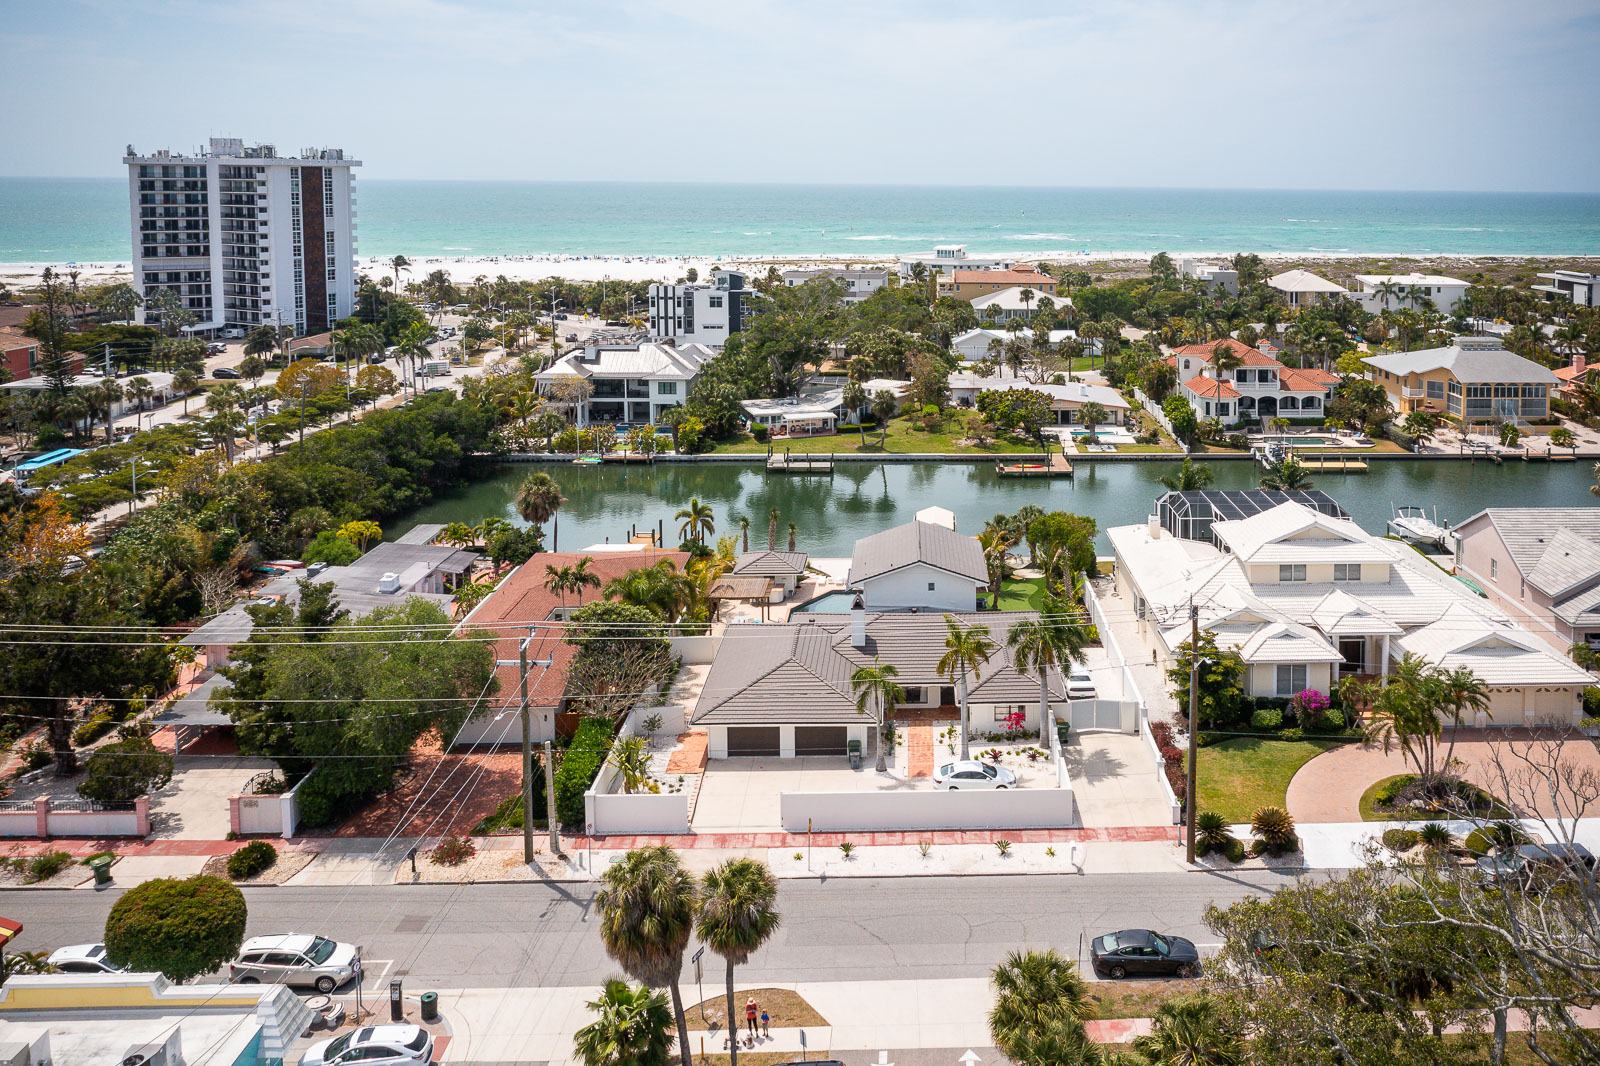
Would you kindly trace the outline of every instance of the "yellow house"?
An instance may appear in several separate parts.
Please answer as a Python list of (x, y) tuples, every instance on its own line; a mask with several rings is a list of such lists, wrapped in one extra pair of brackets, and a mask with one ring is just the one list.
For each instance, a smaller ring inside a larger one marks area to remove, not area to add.
[(1451, 414), (1467, 422), (1512, 422), (1549, 417), (1550, 390), (1561, 385), (1561, 380), (1549, 369), (1506, 350), (1496, 337), (1457, 337), (1446, 347), (1369, 356), (1362, 360), (1371, 367), (1370, 379), (1383, 386), (1395, 411), (1401, 415), (1420, 410)]
[(938, 276), (937, 289), (939, 296), (950, 296), (969, 302), (977, 298), (1015, 287), (1028, 287), (1037, 295), (1054, 297), (1057, 287), (1057, 280), (1025, 264), (1021, 264), (1010, 270), (957, 270)]

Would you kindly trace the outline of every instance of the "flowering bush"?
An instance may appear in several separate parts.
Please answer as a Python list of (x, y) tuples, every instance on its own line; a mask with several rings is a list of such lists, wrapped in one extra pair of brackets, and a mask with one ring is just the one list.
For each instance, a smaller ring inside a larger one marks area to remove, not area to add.
[(1150, 726), (1151, 736), (1155, 742), (1163, 761), (1166, 778), (1175, 795), (1181, 800), (1187, 795), (1187, 780), (1185, 770), (1186, 752), (1174, 744), (1172, 726), (1164, 722), (1152, 722)]
[(1013, 711), (1004, 716), (1003, 722), (1004, 730), (1007, 734), (1020, 732), (1025, 728), (1026, 714), (1021, 711)]
[(1291, 698), (1290, 707), (1302, 727), (1316, 727), (1328, 722), (1331, 703), (1327, 694), (1315, 689), (1308, 689), (1300, 692)]

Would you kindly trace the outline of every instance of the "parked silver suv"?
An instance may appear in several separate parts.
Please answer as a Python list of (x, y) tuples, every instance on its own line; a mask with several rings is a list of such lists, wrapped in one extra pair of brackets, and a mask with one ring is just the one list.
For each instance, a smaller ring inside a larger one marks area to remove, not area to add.
[(351, 979), (360, 980), (362, 970), (358, 950), (355, 946), (308, 934), (287, 933), (252, 937), (243, 943), (239, 959), (228, 966), (228, 979), (241, 983), (272, 983), (313, 988), (322, 993), (330, 993)]

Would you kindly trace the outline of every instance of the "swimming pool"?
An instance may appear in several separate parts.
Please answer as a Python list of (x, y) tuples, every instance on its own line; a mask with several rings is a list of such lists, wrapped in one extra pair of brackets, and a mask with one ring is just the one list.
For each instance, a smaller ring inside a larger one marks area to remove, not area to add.
[(792, 608), (790, 613), (844, 613), (849, 611), (856, 594), (848, 590), (833, 590), (805, 603)]
[(1282, 444), (1294, 447), (1306, 446), (1319, 447), (1326, 447), (1339, 446), (1339, 440), (1333, 437), (1312, 435), (1266, 435), (1251, 438), (1252, 442)]

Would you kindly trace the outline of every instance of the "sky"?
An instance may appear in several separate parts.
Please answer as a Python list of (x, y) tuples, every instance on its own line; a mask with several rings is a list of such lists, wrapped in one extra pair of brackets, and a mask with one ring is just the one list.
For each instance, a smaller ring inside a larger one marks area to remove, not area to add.
[(123, 148), (191, 150), (216, 135), (288, 149), (332, 145), (363, 161), (362, 178), (1541, 191), (1600, 192), (1600, 1), (1510, 3), (1505, 0), (1351, 0), (1335, 4), (1279, 0), (981, 3), (934, 0), (582, 0), (557, 4), (508, 0), (2, 0), (0, 58), (6, 92), (0, 114), (0, 176), (119, 176)]

